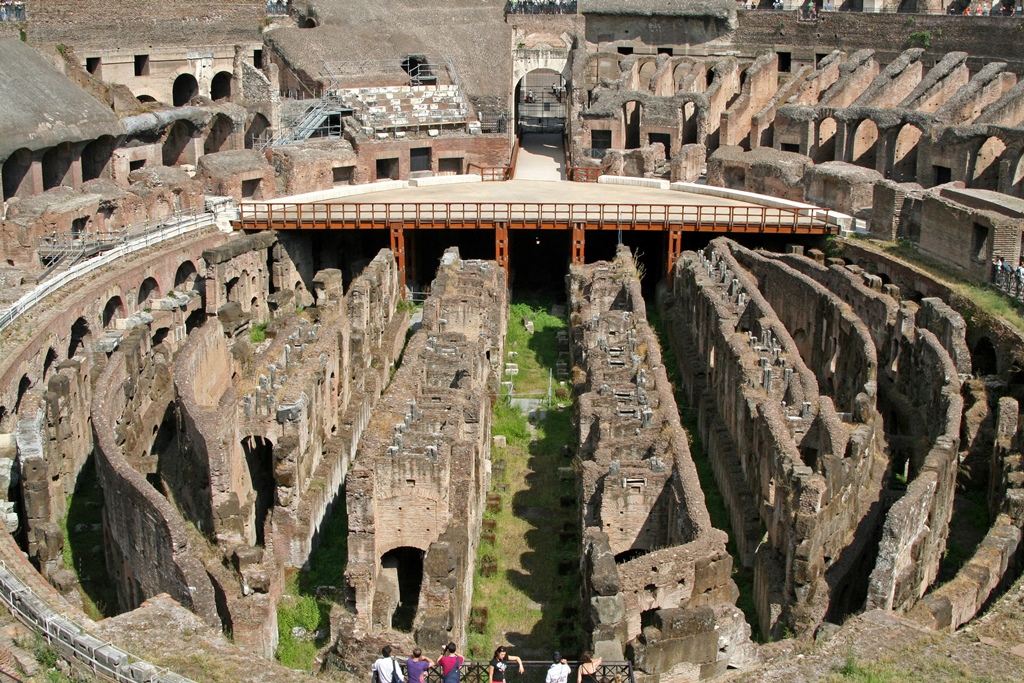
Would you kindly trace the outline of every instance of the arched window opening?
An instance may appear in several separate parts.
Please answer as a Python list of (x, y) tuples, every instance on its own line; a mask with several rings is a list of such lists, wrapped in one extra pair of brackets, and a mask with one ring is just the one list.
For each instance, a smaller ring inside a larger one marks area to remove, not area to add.
[(172, 100), (173, 106), (179, 107), (190, 103), (199, 93), (199, 87), (196, 78), (190, 74), (181, 74), (175, 80), (172, 87)]
[(424, 551), (410, 547), (399, 547), (384, 554), (381, 558), (381, 569), (376, 588), (377, 593), (383, 590), (394, 606), (391, 619), (391, 628), (406, 633), (411, 632), (417, 610), (423, 576), (423, 567)]
[(67, 358), (73, 358), (79, 350), (84, 348), (86, 341), (90, 338), (91, 334), (88, 322), (84, 317), (79, 317), (72, 326)]
[(229, 100), (231, 96), (231, 88), (232, 74), (225, 71), (221, 71), (216, 74), (212, 80), (211, 85), (211, 100), (216, 101)]
[(115, 319), (123, 319), (125, 316), (125, 309), (123, 301), (120, 296), (114, 296), (109, 299), (104, 308), (102, 319), (103, 328), (108, 328)]

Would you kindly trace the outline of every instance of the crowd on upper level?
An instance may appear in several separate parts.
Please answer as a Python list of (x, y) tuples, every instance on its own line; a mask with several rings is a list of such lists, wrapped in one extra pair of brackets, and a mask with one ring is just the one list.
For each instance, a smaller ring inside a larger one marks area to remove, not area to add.
[(576, 0), (509, 0), (506, 7), (506, 13), (519, 14), (575, 14), (577, 11), (577, 4)]
[(25, 4), (20, 0), (2, 0), (0, 3), (0, 21), (9, 21), (18, 22), (25, 21), (26, 17), (25, 10)]

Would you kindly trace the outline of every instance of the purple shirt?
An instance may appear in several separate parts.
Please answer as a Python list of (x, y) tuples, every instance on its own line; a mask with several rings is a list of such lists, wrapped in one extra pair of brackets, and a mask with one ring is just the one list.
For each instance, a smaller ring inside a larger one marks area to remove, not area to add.
[(425, 658), (417, 661), (409, 657), (406, 662), (409, 683), (419, 683), (425, 680), (424, 674), (429, 667), (429, 663)]

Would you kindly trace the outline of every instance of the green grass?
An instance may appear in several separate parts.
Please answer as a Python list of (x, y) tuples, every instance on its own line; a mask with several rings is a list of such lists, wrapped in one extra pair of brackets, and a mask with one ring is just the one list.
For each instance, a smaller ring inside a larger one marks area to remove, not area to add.
[[(491, 460), (496, 465), (491, 490), (501, 495), (501, 511), (485, 513), (485, 519), (495, 522), (495, 542), (481, 541), (474, 580), (473, 607), (486, 607), (489, 612), (485, 628), (470, 631), (468, 653), (472, 658), (488, 658), (497, 644), (512, 644), (526, 658), (545, 656), (556, 647), (564, 653), (578, 653), (580, 644), (579, 621), (579, 540), (575, 528), (578, 511), (575, 496), (575, 477), (560, 478), (558, 468), (572, 465), (562, 448), (572, 440), (571, 410), (563, 406), (548, 411), (547, 416), (531, 429), (524, 414), (499, 399), (492, 412), (492, 434), (506, 436), (507, 447), (492, 449)], [(565, 322), (546, 313), (543, 306), (518, 303), (512, 306), (506, 349), (518, 351), (517, 391), (547, 392), (548, 370), (557, 360), (556, 330), (565, 328)], [(498, 572), (485, 578), (481, 570), (484, 556), (495, 560)], [(523, 316), (535, 322), (535, 333), (529, 336), (522, 323)]]
[(934, 683), (953, 681), (971, 683), (985, 683), (991, 680), (987, 677), (975, 675), (971, 669), (959, 664), (940, 652), (917, 651), (903, 651), (900, 656), (888, 657), (876, 661), (860, 662), (853, 654), (849, 655), (843, 665), (836, 667), (826, 679), (827, 683)]
[(265, 330), (266, 332), (267, 323), (263, 322), (252, 326), (250, 330), (250, 342), (255, 344), (265, 341), (266, 337)]
[[(731, 519), (725, 504), (724, 498), (715, 480), (712, 466), (704, 450), (698, 427), (696, 411), (689, 407), (682, 392), (676, 389), (674, 393), (682, 425), (688, 436), (690, 451), (705, 499), (705, 504), (714, 527), (726, 532), (729, 538), (727, 548), (733, 559), (733, 579), (739, 590), (736, 606), (744, 613), (755, 640), (763, 643), (763, 636), (760, 632), (756, 606), (754, 602), (753, 569), (742, 566), (731, 526)], [(649, 305), (647, 312), (648, 321), (658, 337), (668, 378), (674, 388), (680, 387), (680, 380), (678, 366), (661, 317), (654, 305)]]
[[(320, 544), (311, 556), (308, 567), (290, 578), (285, 587), (284, 597), (278, 607), (278, 621), (279, 641), (276, 657), (281, 664), (290, 668), (310, 671), (317, 652), (330, 640), (329, 627), (330, 608), (334, 602), (330, 597), (330, 593), (339, 593), (344, 585), (344, 575), (347, 564), (347, 512), (345, 506), (345, 494), (343, 489), (338, 498), (338, 502), (322, 529)], [(292, 636), (292, 629), (298, 625), (306, 630), (310, 638), (319, 630), (321, 635), (317, 639), (297, 639)], [(337, 590), (317, 591), (322, 587), (332, 587)]]

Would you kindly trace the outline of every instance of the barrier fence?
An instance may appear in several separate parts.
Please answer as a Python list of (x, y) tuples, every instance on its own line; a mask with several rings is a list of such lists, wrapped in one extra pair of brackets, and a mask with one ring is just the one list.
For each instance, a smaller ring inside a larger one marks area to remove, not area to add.
[(312, 229), (537, 229), (641, 230), (692, 232), (807, 234), (830, 234), (839, 230), (830, 223), (828, 210), (809, 208), (782, 208), (759, 206), (712, 206), (643, 204), (497, 203), (426, 203), (361, 203), (357, 204), (263, 203), (242, 203), (235, 228), (248, 230), (275, 229), (293, 230)]
[[(506, 670), (506, 683), (545, 683), (546, 674), (552, 663), (545, 661), (531, 661), (523, 660), (524, 673), (520, 674), (514, 664)], [(631, 662), (604, 662), (596, 669), (595, 673), (598, 683), (635, 683)], [(464, 683), (489, 683), (488, 671), (489, 661), (466, 660), (460, 668), (460, 680)], [(335, 652), (329, 652), (325, 660), (325, 667), (331, 670), (350, 671), (350, 667), (346, 666)], [(440, 668), (436, 665), (427, 669), (425, 683), (444, 683)], [(579, 663), (574, 661), (568, 661), (572, 671), (568, 679), (574, 682)], [(403, 672), (407, 671), (405, 661), (401, 656), (395, 658)]]

